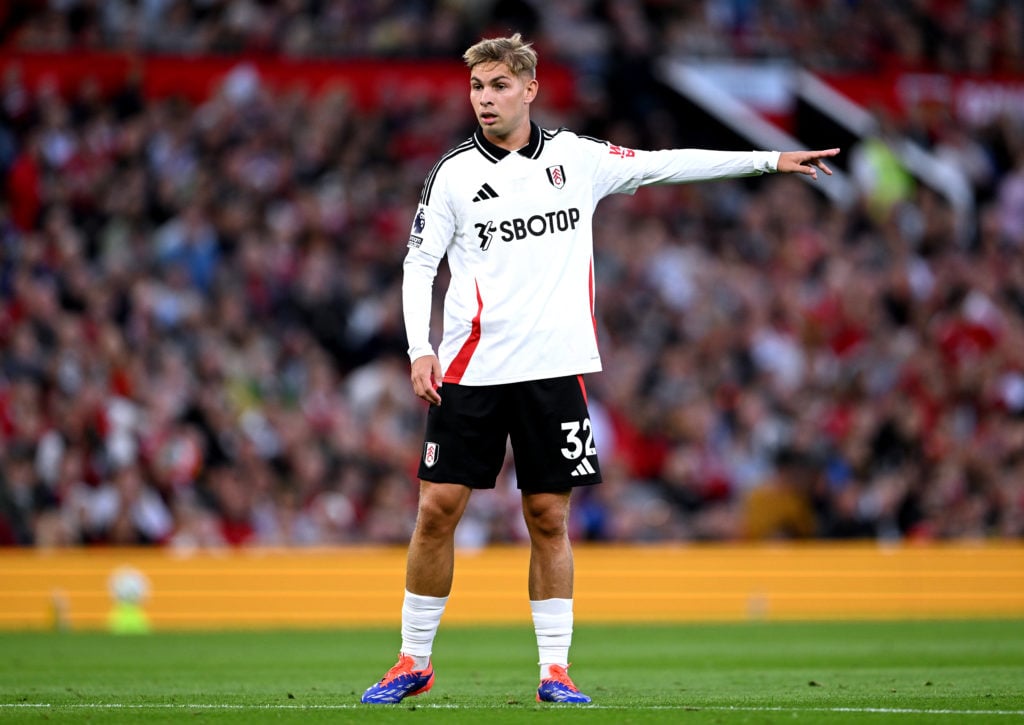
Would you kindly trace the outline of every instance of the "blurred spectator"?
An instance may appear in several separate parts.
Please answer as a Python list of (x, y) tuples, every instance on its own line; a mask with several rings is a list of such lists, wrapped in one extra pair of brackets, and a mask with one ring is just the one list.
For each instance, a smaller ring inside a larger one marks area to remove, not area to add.
[(997, 197), (999, 225), (1002, 238), (1008, 243), (1018, 247), (1024, 245), (1024, 147), (1017, 150), (1013, 166), (997, 185)]
[(41, 490), (34, 473), (32, 450), (22, 443), (8, 448), (1, 459), (0, 478), (0, 544), (7, 545), (31, 545), (35, 543), (35, 519), (40, 510), (45, 506)]
[(86, 542), (116, 545), (131, 545), (164, 543), (173, 531), (173, 522), (171, 514), (161, 497), (144, 479), (139, 466), (132, 462), (113, 470), (111, 480), (104, 482), (85, 494), (83, 530), (83, 537)]
[(812, 506), (811, 494), (815, 486), (816, 467), (802, 453), (785, 447), (777, 452), (774, 462), (775, 473), (767, 480), (752, 489), (743, 502), (740, 533), (743, 538), (755, 540), (774, 539), (807, 539), (818, 533), (816, 516)]
[(900, 206), (912, 198), (915, 184), (913, 178), (900, 159), (900, 149), (901, 137), (893, 121), (886, 112), (880, 111), (875, 113), (877, 126), (874, 132), (861, 139), (850, 151), (851, 157), (850, 164), (851, 174), (867, 207), (868, 212), (877, 223), (885, 223)]

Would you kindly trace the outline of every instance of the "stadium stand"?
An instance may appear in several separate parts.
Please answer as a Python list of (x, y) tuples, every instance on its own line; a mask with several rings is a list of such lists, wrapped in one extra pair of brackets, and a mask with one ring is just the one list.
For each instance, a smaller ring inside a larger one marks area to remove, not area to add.
[[(409, 390), (399, 295), (404, 238), (423, 178), (440, 153), (469, 135), (473, 119), (460, 95), (442, 103), (396, 86), (388, 101), (365, 105), (338, 89), (276, 86), (249, 66), (231, 71), (204, 97), (146, 91), (146, 59), (202, 63), (242, 58), (281, 71), (303, 62), (452, 60), (477, 36), (516, 27), (535, 37), (543, 60), (573, 75), (572, 105), (551, 102), (541, 119), (637, 147), (703, 145), (654, 72), (654, 60), (668, 54), (699, 58), (780, 58), (820, 73), (928, 72), (936, 77), (999, 78), (1024, 70), (1024, 14), (1016, 3), (830, 1), (670, 3), (632, 0), (527, 3), (180, 0), (14, 2), (0, 10), (0, 172), (6, 187), (0, 202), (0, 545), (148, 544), (186, 547), (406, 542), (415, 514), (414, 470), (424, 411)], [(884, 539), (1021, 538), (1024, 524), (1024, 115), (1010, 107), (975, 120), (924, 104), (887, 119), (895, 133), (964, 168), (977, 212), (965, 236), (945, 201), (906, 170), (885, 134), (861, 140), (840, 162), (856, 181), (856, 199), (841, 207), (789, 177), (654, 189), (604, 201), (596, 223), (599, 326), (606, 371), (588, 383), (607, 483), (579, 495), (572, 534), (582, 540), (635, 542), (823, 537)], [(462, 546), (523, 540), (512, 470), (506, 468), (497, 495), (474, 497), (458, 536)], [(18, 59), (46, 57), (58, 65), (112, 50), (133, 70), (111, 87), (86, 78), (72, 88), (26, 76)], [(702, 124), (699, 139), (733, 141)]]

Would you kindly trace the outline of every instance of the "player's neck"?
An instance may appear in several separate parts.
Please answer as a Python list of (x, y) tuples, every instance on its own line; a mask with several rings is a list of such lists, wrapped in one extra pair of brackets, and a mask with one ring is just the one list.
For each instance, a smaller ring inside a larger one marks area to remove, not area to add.
[(528, 117), (524, 122), (507, 134), (501, 135), (496, 135), (490, 132), (486, 128), (482, 130), (485, 138), (496, 146), (512, 152), (514, 152), (528, 145), (530, 141), (531, 131), (531, 124)]

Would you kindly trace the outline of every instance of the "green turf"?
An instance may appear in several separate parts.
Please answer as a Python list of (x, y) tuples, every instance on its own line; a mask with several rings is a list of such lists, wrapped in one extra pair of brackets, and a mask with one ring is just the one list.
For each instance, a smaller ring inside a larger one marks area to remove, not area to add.
[(100, 633), (0, 633), (0, 722), (193, 723), (240, 723), (518, 723), (522, 722), (615, 723), (946, 723), (950, 725), (1024, 722), (1024, 621), (978, 622), (812, 623), (613, 627), (577, 626), (573, 651), (575, 681), (596, 700), (593, 706), (541, 705), (535, 702), (536, 656), (531, 628), (442, 628), (435, 646), (436, 685), (431, 693), (395, 706), (359, 706), (358, 694), (392, 664), (398, 644), (396, 631), (310, 631), (171, 633), (119, 637)]

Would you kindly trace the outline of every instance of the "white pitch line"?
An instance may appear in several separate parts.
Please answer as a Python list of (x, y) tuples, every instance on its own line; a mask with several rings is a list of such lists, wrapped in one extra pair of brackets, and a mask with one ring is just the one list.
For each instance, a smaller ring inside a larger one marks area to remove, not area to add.
[[(821, 707), (735, 706), (660, 705), (644, 706), (585, 704), (571, 706), (580, 709), (647, 711), (674, 711), (757, 712), (799, 713), (803, 712), (885, 714), (981, 716), (1024, 716), (1024, 710), (973, 710), (910, 708), (859, 707)], [(338, 710), (373, 709), (378, 706), (352, 703), (331, 705), (323, 704), (263, 704), (247, 705), (223, 703), (131, 703), (0, 703), (0, 709), (90, 709), (94, 710), (111, 709), (143, 710), (158, 709), (189, 710)], [(473, 706), (453, 704), (407, 702), (401, 707), (421, 709), (454, 710), (491, 709), (486, 706)]]

